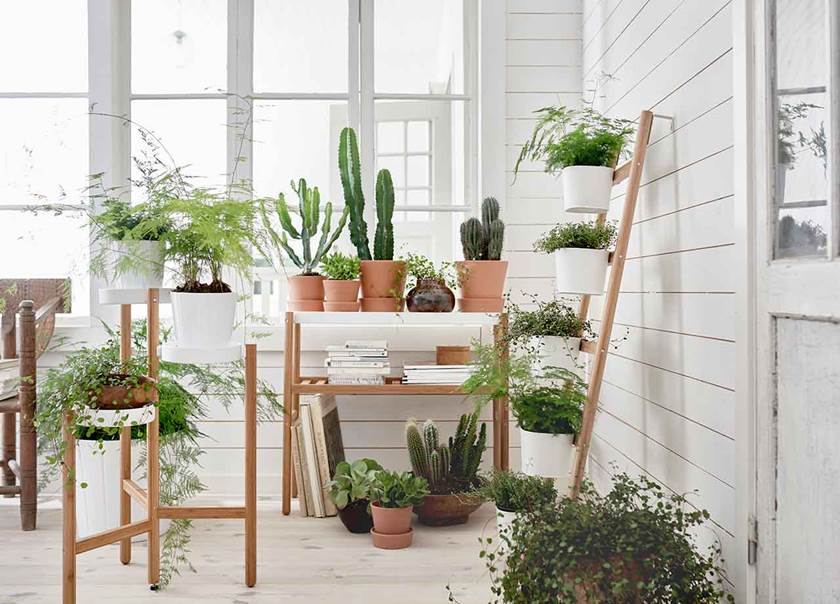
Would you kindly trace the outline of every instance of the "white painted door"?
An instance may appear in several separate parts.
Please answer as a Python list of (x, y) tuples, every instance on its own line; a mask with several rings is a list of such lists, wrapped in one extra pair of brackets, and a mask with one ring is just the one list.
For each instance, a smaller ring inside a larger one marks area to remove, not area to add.
[(756, 602), (801, 603), (840, 602), (840, 364), (840, 280), (838, 194), (840, 123), (837, 108), (840, 70), (839, 11), (837, 0), (771, 0), (755, 2), (756, 71), (755, 240), (756, 395), (755, 400), (755, 511), (757, 523)]

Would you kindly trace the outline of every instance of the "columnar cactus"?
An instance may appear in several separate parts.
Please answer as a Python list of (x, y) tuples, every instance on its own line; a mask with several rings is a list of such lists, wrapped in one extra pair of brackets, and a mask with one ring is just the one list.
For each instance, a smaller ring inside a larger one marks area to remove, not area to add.
[(391, 173), (384, 169), (379, 171), (376, 183), (375, 196), (377, 216), (377, 222), (374, 243), (374, 260), (393, 260), (394, 248), (394, 238), (392, 221), (395, 199)]
[(483, 200), (481, 211), (482, 219), (470, 218), (461, 224), (460, 232), (463, 251), (465, 260), (499, 260), (502, 252), (504, 237), (504, 224), (499, 218), (499, 204), (495, 198), (489, 197)]
[(412, 419), (407, 422), (405, 428), (407, 448), (412, 468), (416, 475), (426, 477), (428, 481), (431, 475), (430, 472), (429, 458), (420, 429), (415, 420)]

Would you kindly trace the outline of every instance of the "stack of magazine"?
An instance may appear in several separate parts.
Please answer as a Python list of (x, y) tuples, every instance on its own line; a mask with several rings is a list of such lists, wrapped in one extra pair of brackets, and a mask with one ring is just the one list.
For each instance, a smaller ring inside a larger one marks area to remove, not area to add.
[(445, 365), (422, 364), (418, 365), (405, 365), (402, 383), (407, 384), (429, 384), (460, 385), (470, 377), (475, 368), (470, 365)]
[(390, 366), (387, 340), (347, 340), (344, 345), (328, 346), (325, 364), (329, 383), (343, 385), (370, 385), (385, 384), (385, 378), (390, 372)]

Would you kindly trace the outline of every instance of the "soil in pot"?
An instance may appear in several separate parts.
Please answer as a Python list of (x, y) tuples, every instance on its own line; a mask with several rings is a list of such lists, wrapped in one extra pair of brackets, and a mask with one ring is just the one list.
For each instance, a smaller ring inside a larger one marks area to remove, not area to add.
[(422, 505), (414, 506), (414, 510), (422, 524), (429, 526), (447, 526), (467, 523), (470, 514), (481, 506), (481, 500), (463, 493), (441, 495), (427, 495)]
[(384, 508), (375, 503), (371, 507), (371, 511), (373, 518), (374, 528), (378, 534), (392, 535), (403, 534), (411, 530), (411, 507), (399, 508)]
[(456, 261), (456, 266), (461, 294), (462, 298), (502, 298), (508, 266), (508, 260), (475, 260), (473, 261)]
[(330, 302), (354, 302), (358, 300), (360, 284), (360, 280), (337, 280), (327, 279), (323, 281), (324, 296), (324, 300)]
[(180, 285), (173, 290), (174, 292), (193, 293), (230, 293), (232, 290), (229, 285), (219, 280), (215, 280), (210, 283), (191, 282)]
[(416, 286), (409, 291), (406, 297), (406, 301), (407, 307), (410, 312), (450, 312), (454, 309), (455, 303), (455, 297), (452, 291), (443, 283), (434, 279), (421, 279)]
[(389, 260), (366, 260), (361, 262), (361, 289), (363, 298), (379, 298), (394, 297), (395, 293), (401, 295), (405, 287), (405, 262)]
[(366, 499), (353, 501), (342, 509), (338, 510), (338, 515), (340, 519), (349, 532), (356, 534), (365, 534), (370, 532), (373, 527), (373, 520), (371, 516), (368, 512), (369, 501)]

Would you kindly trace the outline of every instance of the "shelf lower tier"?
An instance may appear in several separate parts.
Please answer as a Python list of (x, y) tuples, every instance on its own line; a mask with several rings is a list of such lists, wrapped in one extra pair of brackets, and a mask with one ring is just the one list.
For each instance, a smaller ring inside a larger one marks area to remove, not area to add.
[(292, 393), (307, 394), (362, 395), (467, 395), (461, 389), (460, 385), (444, 384), (406, 384), (400, 383), (400, 378), (394, 377), (386, 378), (386, 383), (378, 385), (349, 385), (329, 384), (326, 377), (319, 376), (315, 377), (302, 377), (300, 383), (292, 384)]

